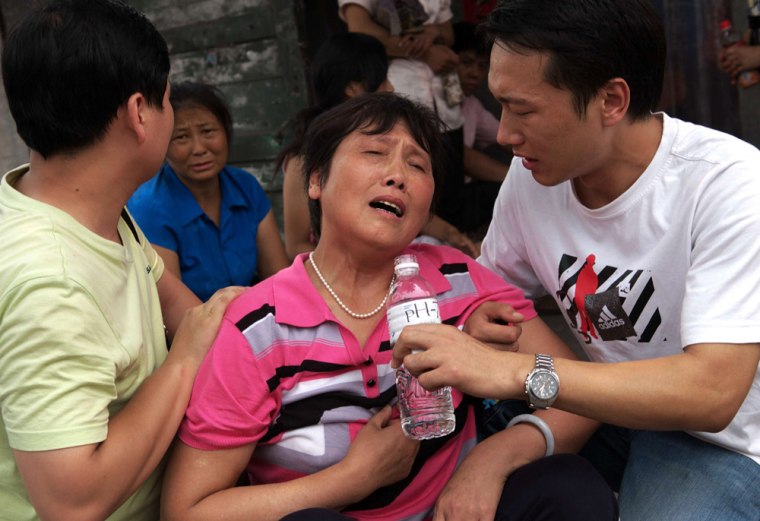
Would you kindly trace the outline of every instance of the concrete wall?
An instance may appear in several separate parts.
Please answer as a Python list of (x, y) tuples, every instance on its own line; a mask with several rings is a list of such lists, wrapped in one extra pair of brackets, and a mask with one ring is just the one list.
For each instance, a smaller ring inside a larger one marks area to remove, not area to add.
[[(3, 173), (28, 160), (28, 149), (16, 133), (15, 124), (10, 114), (2, 82), (0, 82), (0, 172)], [(28, 2), (13, 2), (6, 0), (0, 0), (0, 8), (5, 26), (9, 29), (28, 8)], [(2, 49), (2, 42), (0, 42), (0, 52)]]

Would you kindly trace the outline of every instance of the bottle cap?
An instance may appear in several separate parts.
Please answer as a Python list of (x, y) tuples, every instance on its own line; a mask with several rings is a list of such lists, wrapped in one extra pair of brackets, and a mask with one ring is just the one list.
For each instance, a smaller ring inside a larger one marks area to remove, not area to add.
[(725, 19), (720, 22), (719, 28), (722, 31), (732, 28), (732, 24), (731, 20), (727, 19)]
[(413, 254), (403, 254), (396, 257), (394, 261), (394, 270), (409, 269), (413, 268), (415, 269), (419, 269), (419, 265), (416, 256)]

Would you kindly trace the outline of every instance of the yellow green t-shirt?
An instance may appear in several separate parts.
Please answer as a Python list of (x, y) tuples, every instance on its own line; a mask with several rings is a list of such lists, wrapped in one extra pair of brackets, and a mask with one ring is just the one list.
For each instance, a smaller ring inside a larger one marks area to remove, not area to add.
[[(29, 169), (25, 165), (6, 174), (0, 184), (0, 374), (0, 520), (20, 521), (37, 519), (16, 466), (12, 451), (45, 451), (102, 442), (107, 438), (109, 418), (117, 413), (166, 357), (166, 344), (156, 284), (163, 272), (163, 263), (136, 226), (139, 243), (123, 218), (117, 226), (123, 245), (102, 238), (59, 209), (25, 196), (13, 188), (14, 181)], [(159, 468), (108, 520), (157, 521), (160, 486)]]

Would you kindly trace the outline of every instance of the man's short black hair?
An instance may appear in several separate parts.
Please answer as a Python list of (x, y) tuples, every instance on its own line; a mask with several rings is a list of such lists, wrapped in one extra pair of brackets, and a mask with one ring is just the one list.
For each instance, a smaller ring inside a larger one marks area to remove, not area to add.
[(646, 119), (657, 108), (662, 91), (666, 54), (666, 42), (661, 17), (649, 0), (502, 0), (484, 23), (484, 28), (495, 45), (500, 45), (518, 52), (533, 51), (549, 53), (550, 61), (545, 70), (545, 80), (555, 87), (568, 89), (573, 95), (576, 111), (582, 118), (589, 103), (609, 80), (620, 77), (626, 81), (630, 89), (630, 103), (627, 116), (632, 120)]
[(121, 105), (136, 92), (142, 93), (150, 105), (161, 108), (166, 88), (170, 64), (167, 46), (163, 38), (145, 16), (119, 0), (52, 0), (29, 14), (12, 31), (4, 45), (2, 56), (3, 81), (11, 113), (16, 123), (18, 134), (30, 148), (47, 158), (56, 154), (73, 152), (94, 144), (103, 137)]

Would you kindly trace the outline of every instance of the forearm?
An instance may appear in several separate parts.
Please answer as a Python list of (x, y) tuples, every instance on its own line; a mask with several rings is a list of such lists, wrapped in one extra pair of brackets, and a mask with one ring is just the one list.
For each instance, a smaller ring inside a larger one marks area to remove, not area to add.
[(264, 521), (280, 519), (287, 514), (302, 509), (316, 507), (339, 510), (366, 497), (372, 491), (364, 488), (369, 481), (368, 476), (362, 477), (341, 465), (337, 464), (322, 471), (293, 480), (275, 484), (258, 485), (225, 488), (204, 498), (185, 509), (174, 505), (164, 509), (162, 518), (168, 521), (204, 521), (210, 519), (222, 518), (228, 521), (249, 521), (253, 519)]
[[(554, 407), (603, 422), (636, 429), (721, 431), (732, 419), (741, 405), (751, 385), (760, 355), (760, 347), (752, 345), (705, 344), (691, 348), (682, 354), (647, 360), (618, 363), (601, 363), (581, 362), (555, 358), (555, 366), (561, 382), (559, 395)], [(502, 357), (514, 358), (506, 364), (512, 368), (506, 397), (521, 396), (525, 377), (534, 365), (530, 356), (505, 353)]]
[(270, 210), (265, 218), (259, 225), (257, 236), (257, 248), (259, 252), (258, 269), (259, 278), (263, 280), (289, 265), (289, 260), (282, 240), (279, 231), (276, 219), (272, 210)]
[[(467, 458), (474, 457), (499, 469), (505, 479), (520, 467), (545, 456), (547, 444), (544, 434), (536, 427), (529, 423), (519, 423), (511, 427), (490, 436), (478, 444)], [(598, 422), (556, 409), (534, 412), (534, 414), (544, 420), (551, 430), (554, 440), (554, 453), (574, 453), (581, 449), (599, 425)]]
[(157, 467), (175, 434), (189, 398), (192, 382), (197, 368), (167, 360), (141, 387), (126, 406), (109, 421), (107, 438), (99, 444), (42, 452), (14, 452), (34, 507), (42, 519), (102, 520), (114, 512), (145, 480)]
[(349, 32), (355, 32), (367, 34), (376, 38), (384, 45), (388, 57), (406, 57), (406, 51), (400, 44), (402, 40), (402, 36), (392, 36), (387, 29), (375, 22), (367, 11), (363, 7), (356, 5), (347, 5), (344, 9), (344, 16)]
[(503, 164), (480, 151), (470, 147), (464, 147), (464, 165), (466, 173), (475, 179), (482, 181), (500, 182), (504, 180), (508, 169), (507, 165)]
[(170, 340), (173, 339), (179, 325), (187, 310), (201, 303), (197, 296), (176, 276), (173, 273), (165, 271), (157, 285), (164, 323), (168, 331)]

